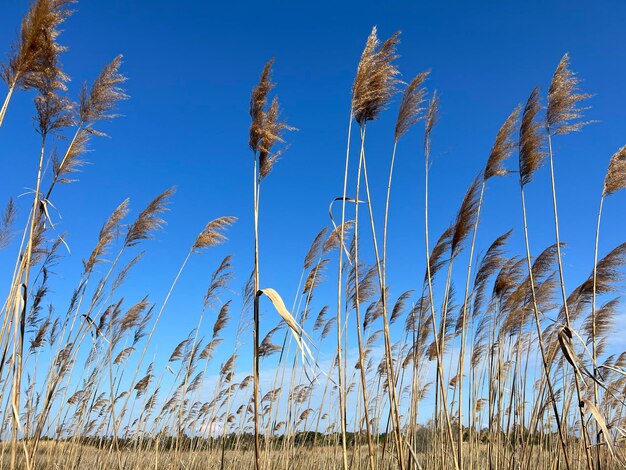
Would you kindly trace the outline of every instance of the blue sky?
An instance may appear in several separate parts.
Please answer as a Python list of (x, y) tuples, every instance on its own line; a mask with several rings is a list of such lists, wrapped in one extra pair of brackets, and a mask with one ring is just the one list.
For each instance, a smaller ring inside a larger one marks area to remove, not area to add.
[[(252, 267), (252, 157), (247, 145), (249, 95), (265, 62), (274, 56), (276, 89), (288, 122), (299, 129), (286, 137), (290, 147), (263, 186), (261, 214), (262, 284), (276, 288), (290, 304), (296, 289), (303, 258), (314, 235), (328, 223), (328, 203), (341, 193), (351, 85), (363, 44), (374, 24), (383, 38), (402, 30), (398, 64), (405, 80), (426, 69), (433, 69), (428, 86), (441, 94), (441, 119), (433, 135), (431, 230), (434, 239), (452, 219), (467, 187), (483, 166), (499, 126), (518, 103), (525, 101), (535, 84), (546, 90), (559, 59), (567, 51), (586, 91), (594, 94), (586, 117), (598, 121), (579, 134), (556, 138), (555, 153), (562, 239), (568, 243), (565, 258), (568, 288), (573, 288), (587, 276), (592, 266), (596, 211), (608, 159), (626, 140), (625, 42), (621, 39), (626, 6), (623, 2), (435, 2), (215, 2), (107, 1), (83, 0), (65, 26), (61, 41), (70, 48), (62, 59), (74, 93), (119, 52), (125, 55), (126, 90), (132, 98), (119, 106), (123, 117), (101, 127), (113, 138), (94, 140), (90, 163), (76, 184), (58, 189), (54, 203), (62, 215), (58, 230), (65, 231), (73, 255), (64, 261), (54, 290), (58, 296), (68, 293), (105, 217), (127, 196), (137, 212), (156, 194), (175, 184), (177, 189), (165, 230), (146, 245), (147, 257), (129, 281), (128, 296), (137, 299), (146, 294), (159, 303), (196, 235), (207, 221), (221, 215), (236, 215), (240, 220), (230, 232), (228, 245), (192, 259), (165, 314), (154, 344), (166, 353), (195, 326), (208, 276), (226, 253), (235, 253), (236, 281), (232, 288), (239, 292)], [(417, 126), (400, 142), (390, 217), (389, 279), (395, 295), (418, 286), (423, 274), (423, 184), (422, 125)], [(32, 124), (32, 93), (17, 93), (0, 132), (2, 198), (19, 195), (34, 184), (38, 143)], [(512, 226), (518, 228), (511, 241), (513, 253), (521, 253), (519, 191), (514, 177), (489, 183), (478, 240), (479, 251)], [(383, 205), (398, 97), (379, 121), (368, 126), (368, 164), (377, 215)], [(545, 167), (529, 187), (531, 245), (535, 254), (553, 241), (549, 181)], [(603, 226), (601, 254), (624, 240), (623, 193), (607, 202)], [(24, 1), (5, 0), (0, 21), (0, 50), (7, 51), (27, 5)], [(19, 199), (22, 217), (27, 212), (28, 197)], [(11, 266), (11, 257), (2, 253), (3, 266)]]

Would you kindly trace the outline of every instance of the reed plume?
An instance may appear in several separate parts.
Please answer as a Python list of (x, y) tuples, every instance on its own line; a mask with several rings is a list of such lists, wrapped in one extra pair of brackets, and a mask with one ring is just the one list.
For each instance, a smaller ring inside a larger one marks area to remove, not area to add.
[(541, 132), (541, 125), (537, 118), (537, 115), (541, 108), (539, 101), (539, 88), (537, 87), (531, 93), (524, 108), (520, 127), (518, 147), (519, 151), (519, 167), (521, 184), (525, 185), (531, 182), (534, 173), (541, 167), (545, 160), (546, 154), (543, 149), (544, 141), (543, 135)]
[(209, 306), (213, 304), (213, 302), (218, 300), (218, 295), (221, 289), (225, 289), (233, 277), (232, 269), (232, 255), (227, 255), (222, 261), (211, 277), (211, 281), (205, 294), (203, 302), (205, 306)]
[(119, 86), (126, 81), (126, 77), (119, 72), (122, 62), (122, 56), (120, 55), (103, 68), (90, 88), (83, 84), (78, 105), (77, 116), (73, 118), (76, 125), (75, 133), (62, 157), (55, 155), (52, 160), (53, 179), (46, 194), (46, 199), (49, 198), (56, 183), (68, 183), (74, 181), (69, 179), (69, 175), (76, 172), (85, 164), (82, 155), (89, 151), (88, 145), (92, 136), (106, 136), (106, 134), (94, 128), (95, 124), (100, 121), (114, 118), (119, 116), (112, 112), (119, 101), (129, 98)]
[(482, 259), (475, 276), (474, 281), (474, 292), (473, 309), (474, 313), (478, 312), (483, 303), (488, 279), (497, 273), (508, 276), (499, 279), (499, 283), (511, 284), (511, 280), (507, 277), (512, 273), (504, 270), (509, 260), (505, 259), (504, 247), (511, 235), (513, 231), (512, 229), (500, 236), (490, 245)]
[(425, 275), (424, 283), (427, 283), (429, 277), (434, 278), (439, 271), (448, 261), (446, 255), (450, 253), (450, 249), (455, 228), (455, 224), (452, 224), (441, 234), (434, 246), (429, 257), (429, 262), (428, 269)]
[(313, 328), (313, 331), (317, 331), (323, 327), (326, 321), (326, 316), (328, 312), (329, 306), (325, 305), (320, 311), (316, 317)]
[(74, 104), (65, 96), (59, 93), (66, 92), (66, 87), (63, 81), (59, 79), (58, 71), (51, 68), (46, 70), (45, 74), (39, 77), (36, 85), (39, 91), (35, 98), (35, 102), (37, 130), (43, 139), (51, 133), (71, 126), (75, 123), (74, 116)]
[(484, 181), (496, 176), (506, 176), (509, 172), (503, 167), (503, 163), (511, 156), (517, 145), (515, 137), (515, 133), (517, 129), (518, 117), (520, 112), (521, 106), (517, 106), (514, 111), (510, 114), (501, 127), (498, 132), (483, 173)]
[[(439, 105), (440, 99), (436, 89), (432, 96), (428, 106), (425, 121), (424, 145), (430, 147), (431, 134), (433, 129), (439, 118)], [(427, 157), (427, 161), (430, 156), (429, 151)], [(426, 162), (429, 164), (431, 162)]]
[(0, 217), (0, 249), (6, 248), (10, 243), (13, 237), (13, 233), (12, 232), (17, 213), (13, 198), (10, 198), (5, 209)]
[[(591, 343), (595, 343), (594, 360), (601, 354), (604, 349), (605, 344), (614, 325), (615, 318), (618, 313), (621, 300), (618, 296), (610, 300), (593, 311), (593, 315), (589, 315), (583, 323), (582, 330), (585, 334), (587, 338), (587, 344)], [(594, 377), (597, 377), (597, 367), (594, 367)]]
[(269, 174), (278, 158), (282, 153), (282, 149), (273, 153), (273, 147), (278, 143), (284, 143), (282, 136), (283, 132), (295, 129), (281, 120), (278, 98), (274, 97), (268, 107), (268, 96), (275, 85), (271, 80), (272, 68), (274, 60), (270, 59), (265, 66), (258, 83), (252, 92), (250, 102), (250, 114), (252, 121), (250, 128), (250, 134), (249, 145), (254, 154), (258, 154), (259, 164), (259, 178), (263, 179)]
[(221, 308), (219, 312), (216, 320), (213, 327), (213, 339), (217, 338), (219, 334), (223, 329), (231, 318), (229, 313), (231, 301), (230, 300), (224, 304)]
[(450, 245), (451, 256), (456, 257), (462, 248), (463, 243), (471, 231), (477, 218), (479, 205), (481, 182), (479, 178), (475, 178), (466, 193), (456, 217)]
[(304, 269), (309, 269), (319, 257), (322, 252), (324, 248), (325, 243), (327, 239), (328, 228), (324, 227), (316, 236), (313, 241), (304, 259), (304, 263), (303, 265)]
[(23, 89), (40, 88), (42, 83), (46, 81), (46, 76), (56, 75), (62, 82), (68, 78), (61, 70), (58, 63), (58, 56), (66, 49), (57, 43), (60, 25), (73, 13), (67, 7), (76, 0), (36, 0), (31, 6), (22, 21), (20, 33), (12, 47), (6, 63), (2, 64), (0, 75), (8, 87), (8, 91), (0, 112), (0, 127), (1, 127), (11, 98), (15, 89)]
[(129, 199), (126, 199), (117, 207), (102, 227), (99, 234), (97, 243), (88, 259), (83, 261), (84, 271), (88, 273), (92, 271), (95, 266), (103, 261), (103, 256), (106, 255), (108, 249), (111, 243), (119, 236), (121, 228), (121, 223), (128, 213)]
[(351, 230), (353, 229), (354, 223), (353, 221), (349, 220), (340, 225), (333, 229), (327, 239), (324, 243), (322, 251), (323, 255), (329, 253), (340, 247), (342, 237), (344, 238), (349, 235)]
[(591, 94), (579, 93), (579, 89), (580, 79), (569, 69), (569, 54), (565, 53), (555, 70), (548, 93), (548, 104), (546, 112), (545, 123), (547, 130), (550, 135), (562, 135), (577, 131), (590, 122), (579, 121), (585, 108), (578, 107), (581, 101), (591, 97)]
[(271, 80), (271, 69), (275, 60), (272, 58), (265, 64), (257, 85), (252, 92), (250, 100), (250, 115), (252, 122), (250, 129), (249, 145), (253, 152), (259, 151), (264, 132), (263, 128), (269, 92), (273, 89), (275, 85)]
[(397, 58), (396, 47), (399, 42), (399, 31), (381, 44), (376, 32), (378, 28), (374, 27), (369, 35), (358, 66), (352, 89), (352, 109), (353, 115), (359, 125), (364, 125), (367, 121), (376, 119), (380, 113), (385, 107), (395, 92), (398, 81), (397, 76), (400, 71), (391, 63)]
[(405, 88), (401, 102), (395, 127), (394, 140), (398, 141), (412, 126), (423, 118), (423, 113), (425, 109), (423, 105), (426, 99), (427, 90), (422, 86), (430, 73), (429, 70), (416, 75), (413, 79)]
[(198, 236), (192, 246), (192, 251), (196, 253), (209, 247), (215, 246), (224, 243), (227, 239), (223, 231), (231, 225), (237, 220), (236, 217), (228, 216), (224, 216), (213, 220), (214, 221), (209, 222)]
[(174, 194), (175, 188), (170, 188), (165, 191), (154, 198), (129, 227), (125, 238), (124, 245), (130, 247), (137, 245), (141, 241), (153, 238), (153, 233), (163, 227), (165, 221), (161, 218), (161, 214), (167, 210), (171, 196)]
[(607, 255), (597, 262), (592, 273), (587, 280), (576, 289), (576, 301), (588, 303), (591, 299), (592, 295), (602, 295), (616, 290), (621, 277), (621, 269), (626, 263), (626, 243), (622, 243), (609, 252)]
[(621, 148), (611, 157), (609, 165), (605, 178), (602, 196), (606, 196), (611, 195), (618, 191), (626, 188), (626, 146)]
[(413, 289), (405, 292), (398, 297), (394, 306), (389, 320), (392, 325), (396, 320), (402, 316), (407, 305), (408, 300), (413, 293)]
[(25, 89), (37, 87), (38, 75), (46, 72), (47, 68), (54, 64), (56, 58), (65, 48), (57, 44), (56, 40), (60, 32), (58, 28), (73, 13), (67, 7), (76, 1), (74, 0), (36, 0), (32, 5), (22, 21), (20, 32), (16, 42), (12, 46), (12, 51), (8, 58), (7, 63), (2, 65), (2, 78), (9, 87), (17, 87)]
[(109, 63), (103, 68), (90, 88), (84, 83), (80, 94), (79, 109), (79, 117), (81, 122), (90, 124), (102, 120), (116, 118), (118, 115), (112, 112), (119, 101), (129, 99), (123, 90), (120, 85), (126, 81), (126, 77), (119, 72), (122, 62), (123, 55), (118, 55)]

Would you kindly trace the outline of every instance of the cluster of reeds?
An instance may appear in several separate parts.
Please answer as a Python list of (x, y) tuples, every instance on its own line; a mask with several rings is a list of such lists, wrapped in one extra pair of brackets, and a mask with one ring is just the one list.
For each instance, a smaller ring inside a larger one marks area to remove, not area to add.
[[(626, 187), (626, 146), (611, 156), (599, 200), (594, 252), (589, 258), (588, 279), (573, 289), (567, 290), (559, 222), (553, 141), (584, 127), (582, 101), (588, 99), (564, 55), (543, 98), (539, 87), (505, 119), (448, 228), (435, 239), (429, 229), (431, 155), (440, 104), (437, 92), (425, 88), (431, 71), (423, 71), (404, 84), (396, 64), (399, 32), (381, 43), (375, 27), (366, 41), (353, 84), (341, 196), (330, 195), (330, 219), (315, 237), (304, 259), (295, 297), (289, 309), (277, 291), (260, 284), (261, 188), (285, 148), (284, 133), (293, 129), (281, 117), (272, 79), (273, 59), (266, 64), (251, 95), (249, 145), (252, 152), (254, 250), (252, 274), (239, 295), (233, 295), (232, 254), (217, 261), (189, 334), (178, 342), (166, 363), (148, 360), (161, 319), (190, 258), (226, 241), (225, 231), (235, 222), (235, 217), (219, 217), (207, 223), (190, 245), (161, 303), (153, 303), (148, 296), (129, 301), (121, 293), (129, 272), (141, 262), (143, 246), (164, 224), (173, 189), (162, 192), (131, 220), (129, 200), (122, 201), (102, 226), (68, 300), (51, 293), (52, 266), (59, 264), (65, 243), (52, 221), (58, 185), (72, 183), (101, 121), (114, 118), (118, 101), (126, 99), (119, 55), (72, 101), (59, 57), (67, 49), (59, 43), (59, 27), (70, 16), (72, 0), (34, 0), (1, 72), (8, 91), (0, 113), (0, 125), (9, 116), (12, 94), (28, 89), (34, 96), (35, 127), (41, 142), (34, 160), (36, 182), (24, 216), (17, 217), (18, 206), (11, 198), (0, 220), (0, 249), (15, 250), (16, 258), (1, 313), (0, 346), (0, 402), (2, 406), (0, 467), (12, 468), (232, 468), (243, 465), (265, 468), (567, 468), (605, 469), (625, 466), (626, 355), (607, 346), (619, 308), (626, 243), (607, 249), (601, 245), (600, 229), (605, 200)], [(394, 168), (401, 152), (424, 163), (424, 207), (415, 210), (423, 219), (425, 247), (422, 271), (412, 290), (395, 293), (389, 281), (387, 258)], [(508, 247), (513, 229), (487, 241), (478, 233), (488, 183), (498, 177), (520, 185), (522, 248)], [(368, 160), (382, 156), (368, 154), (367, 128), (386, 113), (397, 94), (399, 100), (384, 201), (374, 201)], [(526, 193), (546, 162), (549, 169), (555, 242), (538, 253), (531, 252)], [(318, 292), (331, 269), (337, 269), (336, 298), (325, 298)], [(423, 123), (423, 145), (417, 146), (407, 140), (418, 123)], [(268, 297), (276, 314), (261, 315), (262, 296)], [(353, 124), (358, 128), (358, 152), (353, 153)], [(24, 221), (21, 237), (14, 237), (16, 220)], [(251, 371), (239, 359), (250, 351)], [(273, 373), (270, 382), (260, 380), (263, 369)], [(385, 207), (381, 221), (373, 206)]]

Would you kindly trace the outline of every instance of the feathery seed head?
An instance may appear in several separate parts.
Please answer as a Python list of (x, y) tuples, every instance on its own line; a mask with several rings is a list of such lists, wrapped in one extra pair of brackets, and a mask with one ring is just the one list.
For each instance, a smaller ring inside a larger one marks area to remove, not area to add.
[(37, 76), (37, 82), (36, 87), (39, 91), (34, 101), (37, 114), (35, 118), (37, 125), (37, 132), (44, 137), (50, 133), (73, 125), (75, 121), (74, 116), (74, 103), (65, 96), (59, 94), (67, 89), (63, 80), (59, 78), (59, 72), (52, 67), (48, 67), (42, 74)]
[(532, 179), (533, 174), (540, 168), (544, 161), (546, 155), (543, 149), (543, 134), (541, 131), (541, 127), (536, 117), (541, 107), (539, 103), (539, 89), (537, 86), (531, 93), (525, 106), (522, 116), (520, 128), (520, 136), (518, 145), (519, 149), (519, 161), (520, 181), (522, 185), (529, 183)]
[(263, 70), (259, 82), (252, 92), (250, 102), (250, 114), (252, 121), (249, 131), (249, 145), (252, 151), (259, 156), (259, 174), (261, 179), (268, 175), (284, 149), (275, 152), (271, 151), (276, 143), (284, 143), (282, 137), (283, 131), (296, 130), (281, 120), (278, 100), (275, 96), (268, 107), (268, 95), (275, 85), (271, 80), (272, 65), (275, 59), (269, 59)]
[(221, 244), (227, 240), (227, 239), (223, 232), (238, 219), (232, 216), (222, 216), (208, 223), (196, 239), (192, 247), (192, 251), (196, 253), (203, 249)]
[(426, 116), (424, 142), (425, 150), (430, 146), (430, 137), (432, 130), (434, 126), (438, 120), (439, 106), (439, 102), (440, 100), (436, 90), (435, 90), (429, 103)]
[(560, 135), (578, 131), (589, 122), (577, 121), (582, 117), (582, 113), (586, 108), (579, 108), (578, 103), (592, 96), (589, 94), (578, 93), (579, 89), (580, 80), (569, 68), (569, 55), (566, 53), (562, 58), (556, 69), (551, 82), (548, 95), (548, 102), (545, 125), (551, 135)]
[(135, 221), (130, 227), (127, 233), (124, 244), (128, 247), (133, 246), (141, 241), (152, 237), (152, 232), (161, 228), (165, 222), (159, 215), (167, 210), (170, 199), (176, 189), (172, 187), (160, 194), (150, 202), (146, 208), (139, 215)]
[(378, 115), (385, 107), (395, 92), (398, 81), (397, 76), (399, 72), (396, 66), (391, 63), (397, 58), (396, 47), (399, 41), (399, 32), (397, 32), (381, 45), (377, 36), (377, 28), (374, 27), (368, 38), (359, 63), (352, 89), (352, 112), (359, 125), (364, 125), (367, 121), (376, 119)]
[(322, 254), (326, 254), (340, 247), (342, 236), (344, 241), (348, 236), (354, 225), (354, 221), (350, 220), (343, 223), (345, 224), (338, 226), (331, 232), (323, 246)]
[(429, 70), (417, 75), (405, 89), (403, 95), (395, 128), (394, 139), (397, 141), (406, 133), (413, 124), (424, 118), (423, 113), (424, 109), (422, 106), (425, 100), (427, 90), (422, 86), (431, 71)]
[(518, 105), (515, 109), (509, 116), (499, 130), (488, 160), (484, 173), (484, 179), (485, 181), (494, 176), (505, 176), (508, 172), (502, 165), (505, 160), (509, 158), (515, 147), (516, 143), (513, 138), (518, 122), (518, 118), (521, 106)]
[(304, 269), (310, 268), (319, 256), (322, 250), (324, 243), (325, 238), (328, 231), (328, 227), (324, 227), (317, 235), (311, 245), (304, 260)]
[(103, 261), (102, 256), (105, 255), (110, 244), (118, 237), (120, 229), (120, 222), (124, 219), (128, 212), (129, 201), (127, 198), (118, 206), (107, 220), (100, 231), (97, 244), (87, 261), (84, 261), (84, 272), (90, 272), (95, 265)]
[(15, 221), (17, 214), (15, 204), (11, 197), (4, 211), (0, 217), (0, 249), (4, 248), (9, 245), (12, 238), (12, 233), (13, 225)]
[(611, 158), (604, 182), (603, 195), (607, 196), (625, 188), (626, 188), (626, 146), (622, 146)]
[(15, 87), (23, 89), (36, 88), (41, 81), (41, 75), (53, 73), (63, 79), (67, 79), (59, 69), (57, 58), (65, 49), (56, 42), (59, 34), (59, 27), (73, 12), (66, 7), (76, 0), (35, 0), (22, 21), (20, 34), (17, 40), (13, 45), (7, 63), (2, 65), (1, 77), (9, 87)]
[(478, 212), (480, 192), (482, 183), (481, 179), (476, 177), (465, 194), (462, 204), (458, 212), (450, 245), (452, 256), (455, 257), (461, 250), (462, 244), (474, 225)]
[(129, 98), (119, 86), (126, 81), (126, 77), (118, 72), (122, 62), (122, 55), (118, 55), (108, 64), (104, 67), (89, 90), (84, 84), (80, 96), (79, 114), (81, 122), (90, 124), (96, 121), (113, 118), (118, 115), (110, 114), (117, 102)]
[(250, 129), (250, 135), (249, 146), (253, 151), (257, 151), (263, 134), (263, 125), (265, 109), (267, 106), (268, 95), (275, 85), (271, 80), (272, 66), (275, 60), (272, 58), (265, 65), (257, 85), (252, 92), (250, 100), (250, 115), (252, 122)]

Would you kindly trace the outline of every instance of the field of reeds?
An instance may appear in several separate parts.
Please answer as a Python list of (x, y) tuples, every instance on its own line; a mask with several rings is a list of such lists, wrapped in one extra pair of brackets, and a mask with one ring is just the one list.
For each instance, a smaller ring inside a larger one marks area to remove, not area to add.
[[(22, 152), (31, 161), (36, 180), (22, 183), (33, 189), (18, 199), (10, 198), (0, 218), (0, 249), (14, 254), (14, 264), (2, 266), (6, 284), (0, 326), (0, 468), (103, 468), (410, 469), (612, 469), (626, 466), (626, 351), (614, 351), (608, 337), (626, 333), (614, 320), (621, 310), (626, 243), (607, 247), (602, 238), (603, 206), (625, 203), (617, 193), (626, 188), (626, 146), (595, 162), (607, 168), (603, 187), (593, 188), (598, 208), (594, 252), (589, 254), (588, 278), (573, 289), (563, 259), (555, 162), (566, 158), (552, 144), (584, 129), (590, 100), (564, 54), (545, 90), (537, 87), (505, 118), (483, 160), (474, 162), (478, 172), (443, 234), (429, 231), (429, 212), (438, 206), (429, 197), (431, 158), (439, 112), (439, 98), (426, 70), (403, 82), (396, 64), (399, 34), (380, 41), (374, 27), (355, 68), (344, 160), (337, 164), (344, 183), (341, 195), (329, 193), (329, 216), (313, 239), (299, 272), (289, 273), (299, 294), (287, 300), (263, 274), (263, 260), (280, 255), (264, 251), (258, 223), (271, 208), (263, 206), (262, 189), (273, 183), (268, 176), (284, 154), (292, 127), (283, 120), (272, 77), (273, 60), (268, 61), (250, 95), (249, 161), (250, 201), (254, 262), (246, 284), (236, 286), (231, 255), (216, 260), (191, 333), (181, 338), (165, 363), (152, 360), (160, 322), (190, 260), (225, 243), (236, 217), (224, 216), (208, 222), (190, 245), (161, 303), (152, 303), (149, 290), (134, 304), (120, 294), (129, 274), (142, 260), (144, 242), (159, 236), (174, 189), (159, 193), (143, 210), (131, 212), (128, 200), (123, 201), (95, 232), (92, 251), (71, 254), (83, 258), (83, 270), (66, 299), (50, 290), (51, 279), (63, 270), (67, 242), (54, 226), (70, 187), (57, 198), (59, 186), (72, 184), (102, 134), (99, 123), (115, 118), (118, 101), (127, 99), (121, 55), (115, 58), (76, 96), (70, 96), (60, 58), (66, 52), (60, 32), (75, 7), (73, 0), (34, 0), (25, 13), (16, 41), (7, 46), (1, 74), (7, 91), (0, 113), (0, 145), (12, 136), (2, 132), (3, 121), (12, 119), (12, 98), (20, 92), (34, 96), (34, 128), (41, 144), (35, 153)], [(425, 243), (420, 272), (410, 291), (396, 292), (387, 281), (388, 227), (393, 224), (394, 170), (396, 158), (418, 158), (423, 166), (418, 185), (425, 202), (409, 216), (420, 222)], [(483, 205), (495, 178), (518, 189), (518, 197), (501, 203), (519, 215), (517, 225), (478, 249)], [(368, 128), (379, 120), (395, 120), (391, 155), (374, 157), (388, 159), (385, 191), (372, 191), (374, 180), (368, 172)], [(551, 244), (533, 252), (533, 231), (526, 222), (534, 207), (526, 201), (539, 171), (548, 175), (550, 198), (540, 202), (550, 209)], [(422, 136), (420, 147), (402, 141), (409, 132)], [(514, 230), (524, 242), (517, 247), (510, 242)]]

